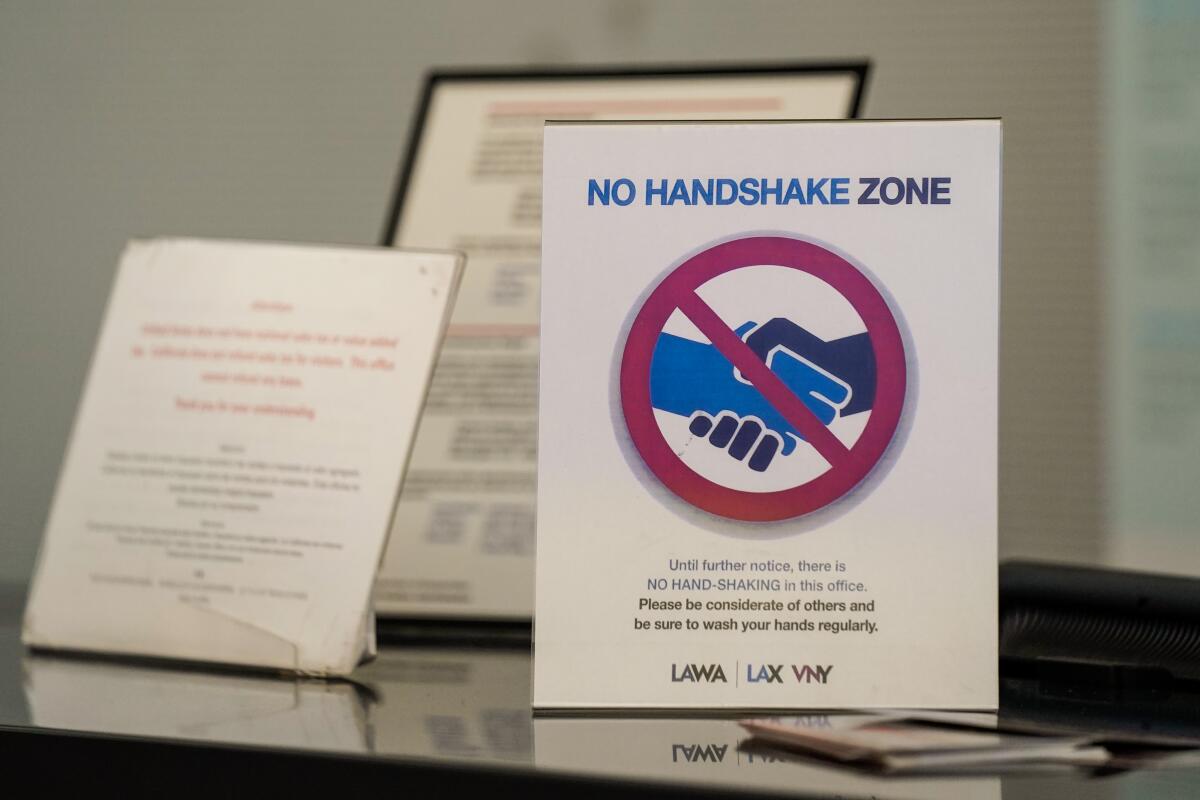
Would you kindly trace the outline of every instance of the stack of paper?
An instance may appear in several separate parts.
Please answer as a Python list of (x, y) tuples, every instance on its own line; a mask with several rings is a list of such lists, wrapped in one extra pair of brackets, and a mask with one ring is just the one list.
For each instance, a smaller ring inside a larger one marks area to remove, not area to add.
[(891, 772), (920, 772), (988, 769), (1017, 764), (1065, 764), (1079, 766), (1100, 766), (1109, 762), (1111, 755), (1104, 747), (1092, 744), (1088, 737), (1034, 736), (1004, 733), (969, 727), (959, 727), (899, 716), (850, 715), (841, 717), (825, 717), (826, 724), (819, 727), (808, 726), (809, 717), (797, 717), (743, 720), (741, 725), (755, 736), (772, 744), (844, 762), (860, 763)]

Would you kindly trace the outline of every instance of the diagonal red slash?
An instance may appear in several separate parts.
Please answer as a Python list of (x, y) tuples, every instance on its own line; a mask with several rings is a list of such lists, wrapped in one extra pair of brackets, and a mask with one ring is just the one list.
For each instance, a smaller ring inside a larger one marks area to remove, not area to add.
[(804, 437), (832, 467), (836, 468), (850, 458), (850, 451), (783, 382), (730, 328), (702, 298), (693, 291), (677, 297), (678, 308), (741, 373), (786, 420), (801, 433)]

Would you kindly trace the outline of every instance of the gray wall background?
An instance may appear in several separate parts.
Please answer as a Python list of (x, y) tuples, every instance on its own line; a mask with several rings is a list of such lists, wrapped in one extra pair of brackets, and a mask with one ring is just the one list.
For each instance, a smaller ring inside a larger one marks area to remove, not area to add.
[(868, 117), (1004, 116), (1005, 127), (1000, 474), (1001, 552), (1088, 561), (1099, 557), (1103, 522), (1100, 405), (1101, 275), (1097, 191), (1102, 103), (1101, 7), (1083, 1), (725, 2), (718, 0), (351, 2), (4, 2), (0, 2), (0, 581), (24, 582), (32, 564), (119, 251), (129, 237), (174, 234), (363, 244), (376, 242), (422, 75), (431, 66), (780, 60), (870, 57), (875, 67), (864, 105)]

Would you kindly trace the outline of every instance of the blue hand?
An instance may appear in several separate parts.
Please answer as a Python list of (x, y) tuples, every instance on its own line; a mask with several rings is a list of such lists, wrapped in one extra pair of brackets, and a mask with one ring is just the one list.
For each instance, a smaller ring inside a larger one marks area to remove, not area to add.
[[(802, 435), (764, 399), (757, 389), (735, 378), (732, 365), (714, 346), (664, 333), (659, 335), (651, 365), (651, 404), (657, 409), (689, 417), (700, 413), (716, 417), (725, 412), (759, 419), (765, 427), (778, 434), (784, 455), (791, 453)], [(847, 403), (850, 394), (846, 386), (786, 352), (776, 351), (771, 360), (771, 367), (822, 423), (827, 425), (838, 415), (838, 407)], [(710, 442), (723, 447), (733, 439), (729, 452), (737, 458), (743, 458), (753, 442), (762, 431), (761, 426), (733, 433), (738, 424), (727, 415), (712, 430)], [(749, 329), (752, 323), (739, 327), (739, 333)], [(705, 435), (694, 428), (696, 435)]]

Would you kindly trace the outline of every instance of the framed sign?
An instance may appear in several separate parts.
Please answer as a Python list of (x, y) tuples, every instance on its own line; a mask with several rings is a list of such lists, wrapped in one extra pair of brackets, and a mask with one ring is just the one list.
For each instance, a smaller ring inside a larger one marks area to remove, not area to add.
[(541, 221), (542, 132), (545, 120), (840, 119), (858, 115), (868, 72), (867, 62), (848, 63), (539, 71), (435, 71), (427, 80), (385, 228), (384, 244), (462, 250), (467, 256), (467, 266), (422, 421), (376, 592), (376, 610), (382, 615), (528, 620), (533, 609), (533, 585)]

